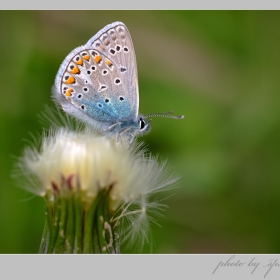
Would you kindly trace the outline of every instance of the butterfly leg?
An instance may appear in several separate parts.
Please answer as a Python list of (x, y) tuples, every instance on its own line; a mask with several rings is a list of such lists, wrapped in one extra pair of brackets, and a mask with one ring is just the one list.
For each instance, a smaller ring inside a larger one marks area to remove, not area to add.
[(119, 132), (117, 137), (117, 141), (119, 141), (120, 136), (127, 131), (129, 131), (132, 127), (131, 126), (126, 128), (125, 128), (120, 131)]
[(101, 131), (102, 132), (108, 131), (113, 129), (111, 128), (117, 127), (115, 126), (121, 125), (121, 122), (116, 122), (118, 123), (115, 123), (106, 128)]
[(130, 133), (129, 136), (130, 134), (131, 138), (129, 142), (131, 145), (134, 139), (135, 138), (133, 134)]

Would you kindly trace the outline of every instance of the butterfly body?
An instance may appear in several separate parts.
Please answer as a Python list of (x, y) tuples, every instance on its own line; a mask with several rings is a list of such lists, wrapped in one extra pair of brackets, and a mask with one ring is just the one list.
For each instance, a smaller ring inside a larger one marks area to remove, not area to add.
[(147, 122), (144, 116), (139, 115), (139, 96), (136, 57), (131, 37), (127, 28), (122, 22), (115, 22), (106, 26), (95, 35), (84, 45), (76, 48), (65, 58), (60, 67), (55, 79), (55, 83), (53, 89), (53, 98), (55, 102), (61, 106), (64, 111), (90, 126), (101, 133), (107, 134), (130, 135), (132, 141), (135, 136), (146, 133), (150, 130), (150, 122)]

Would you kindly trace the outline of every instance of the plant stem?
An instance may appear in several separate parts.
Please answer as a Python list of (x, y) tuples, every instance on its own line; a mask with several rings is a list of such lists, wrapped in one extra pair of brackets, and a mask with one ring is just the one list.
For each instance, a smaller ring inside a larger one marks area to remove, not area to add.
[(62, 180), (61, 187), (59, 192), (55, 191), (46, 195), (46, 200), (47, 208), (46, 219), (42, 238), (39, 253), (69, 253), (67, 254), (80, 253), (88, 254), (95, 253), (119, 253), (119, 247), (116, 242), (113, 229), (114, 223), (112, 218), (113, 214), (110, 210), (109, 205), (109, 196), (111, 187), (101, 188), (97, 195), (90, 204), (85, 198), (85, 193), (80, 189), (69, 187), (70, 180)]

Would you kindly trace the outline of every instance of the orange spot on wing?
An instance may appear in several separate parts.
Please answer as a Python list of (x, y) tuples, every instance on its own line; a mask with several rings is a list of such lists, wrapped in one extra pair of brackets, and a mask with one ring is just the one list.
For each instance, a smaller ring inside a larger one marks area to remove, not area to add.
[(89, 61), (90, 57), (88, 54), (82, 57), (87, 61)]
[(70, 72), (73, 74), (79, 74), (80, 72), (79, 68), (77, 67), (79, 66), (75, 66)]
[(110, 60), (106, 60), (106, 64), (110, 67), (113, 65), (111, 61)]
[(65, 95), (67, 96), (71, 96), (73, 94), (70, 94), (74, 91), (72, 90), (74, 89), (70, 88), (66, 91)]
[(94, 57), (95, 62), (98, 63), (101, 61), (101, 56), (98, 55)]
[(64, 82), (67, 84), (71, 84), (75, 82), (75, 78), (72, 76), (71, 76)]
[(82, 67), (83, 63), (82, 59), (81, 59), (77, 61), (76, 60), (76, 64), (81, 65)]

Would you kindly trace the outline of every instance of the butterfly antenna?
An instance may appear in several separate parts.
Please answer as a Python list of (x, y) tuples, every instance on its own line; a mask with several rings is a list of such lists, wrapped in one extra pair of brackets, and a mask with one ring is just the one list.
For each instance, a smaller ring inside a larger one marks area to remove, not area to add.
[(177, 119), (183, 119), (184, 117), (184, 115), (178, 116), (169, 116), (175, 112), (173, 111), (167, 111), (169, 112), (156, 113), (152, 113), (145, 116), (144, 116), (145, 118), (154, 117), (163, 117)]

